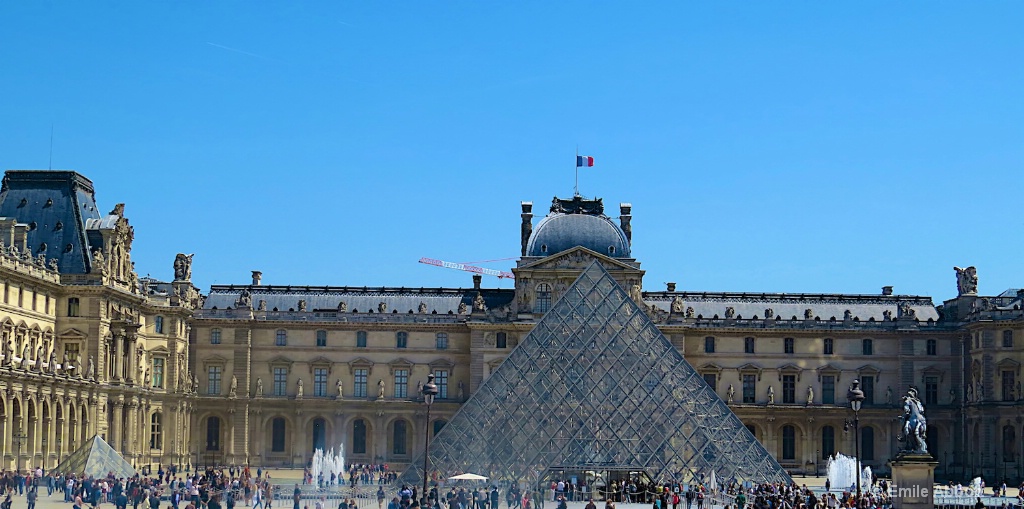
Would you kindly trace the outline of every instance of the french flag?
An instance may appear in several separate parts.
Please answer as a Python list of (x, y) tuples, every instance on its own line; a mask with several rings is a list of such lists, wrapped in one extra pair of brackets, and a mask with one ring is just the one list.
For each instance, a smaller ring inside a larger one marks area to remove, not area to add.
[(594, 157), (590, 156), (579, 156), (578, 154), (576, 165), (578, 167), (594, 167)]

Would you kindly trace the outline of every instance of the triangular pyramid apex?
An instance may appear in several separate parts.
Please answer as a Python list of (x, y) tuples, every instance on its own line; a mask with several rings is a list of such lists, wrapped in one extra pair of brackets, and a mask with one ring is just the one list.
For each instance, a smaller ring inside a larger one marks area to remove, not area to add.
[[(549, 469), (608, 470), (644, 470), (656, 481), (696, 482), (713, 472), (722, 481), (790, 482), (789, 476), (699, 375), (601, 263), (593, 261), (518, 345), (438, 433), (430, 448), (431, 477), (444, 478), (466, 470), (486, 475), (493, 481), (541, 481)], [(418, 484), (424, 477), (422, 457), (403, 474), (402, 482)]]

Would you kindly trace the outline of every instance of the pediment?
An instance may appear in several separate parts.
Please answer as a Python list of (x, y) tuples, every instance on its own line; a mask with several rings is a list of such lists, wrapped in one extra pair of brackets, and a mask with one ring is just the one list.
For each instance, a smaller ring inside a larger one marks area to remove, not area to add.
[(358, 357), (348, 362), (350, 372), (354, 374), (355, 369), (360, 368), (373, 368), (374, 362), (364, 357)]
[(782, 381), (783, 375), (790, 374), (794, 374), (797, 378), (797, 382), (799, 382), (802, 374), (803, 368), (791, 363), (789, 363), (784, 365), (777, 368), (779, 375), (779, 381)]
[(826, 364), (816, 369), (819, 383), (823, 375), (831, 375), (836, 377), (834, 381), (838, 382), (840, 381), (842, 370), (830, 364)]
[(762, 376), (763, 368), (752, 363), (747, 363), (737, 368), (737, 371), (742, 374), (757, 374), (757, 380), (760, 381)]
[(924, 377), (933, 376), (938, 377), (940, 382), (943, 380), (945, 373), (946, 372), (934, 366), (930, 366), (922, 369), (922, 383), (924, 383)]
[(862, 366), (857, 370), (859, 375), (864, 376), (862, 375), (878, 376), (881, 372), (881, 370), (875, 366), (870, 364)]
[(1004, 358), (996, 364), (1000, 371), (1007, 370), (1011, 370), (1018, 374), (1020, 373), (1021, 364), (1017, 361), (1010, 358)]
[(216, 366), (223, 366), (227, 364), (228, 360), (227, 358), (217, 355), (212, 355), (203, 359), (203, 367)]
[(83, 339), (87, 338), (87, 334), (77, 329), (73, 328), (69, 328), (59, 333), (58, 336), (63, 339)]
[(315, 368), (327, 368), (328, 374), (332, 374), (333, 368), (333, 361), (322, 356), (318, 356), (306, 362), (309, 367), (309, 371), (312, 376)]
[(439, 358), (429, 363), (430, 368), (452, 368), (456, 365), (453, 360), (449, 358)]
[(637, 268), (610, 257), (581, 246), (577, 246), (571, 249), (549, 256), (517, 268), (517, 270), (529, 269), (535, 270), (577, 269), (583, 271), (595, 260), (599, 261), (606, 270), (611, 269), (638, 270)]
[(404, 358), (399, 358), (389, 362), (390, 373), (394, 376), (396, 369), (408, 369), (411, 373), (411, 370), (414, 364), (410, 361)]
[(720, 373), (723, 369), (722, 367), (714, 363), (707, 363), (700, 366), (697, 371), (703, 373)]

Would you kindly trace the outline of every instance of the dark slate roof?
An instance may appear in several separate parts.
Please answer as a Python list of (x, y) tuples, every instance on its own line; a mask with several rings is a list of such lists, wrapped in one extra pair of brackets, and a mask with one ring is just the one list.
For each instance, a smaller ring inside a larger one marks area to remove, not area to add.
[(643, 292), (644, 301), (664, 311), (670, 311), (672, 300), (678, 295), (683, 301), (683, 309), (693, 307), (695, 316), (725, 318), (727, 307), (732, 307), (737, 318), (765, 318), (765, 312), (769, 307), (776, 316), (789, 321), (793, 316), (803, 320), (806, 310), (811, 309), (814, 318), (843, 320), (846, 310), (850, 311), (853, 317), (865, 322), (871, 319), (883, 321), (885, 311), (890, 311), (893, 319), (899, 317), (899, 305), (904, 302), (909, 303), (917, 320), (924, 321), (931, 319), (938, 321), (940, 317), (930, 297), (899, 295), (812, 294), (750, 293), (676, 292)]
[[(261, 300), (265, 300), (267, 310), (297, 310), (299, 300), (306, 300), (307, 311), (335, 311), (343, 300), (346, 304), (348, 312), (377, 313), (381, 302), (387, 305), (387, 313), (417, 313), (421, 302), (427, 304), (427, 313), (445, 314), (449, 312), (457, 313), (461, 302), (472, 310), (472, 302), (478, 290), (473, 289), (433, 288), (416, 289), (380, 287), (321, 287), (265, 285), (256, 286), (234, 285), (216, 285), (211, 287), (210, 293), (205, 301), (204, 309), (220, 309), (235, 308), (242, 291), (250, 291), (253, 309), (257, 308)], [(514, 289), (488, 289), (479, 289), (489, 310), (510, 304), (514, 298)]]
[(578, 246), (582, 246), (601, 254), (618, 258), (628, 258), (630, 254), (630, 246), (623, 231), (608, 216), (577, 213), (568, 214), (555, 212), (540, 221), (534, 229), (529, 239), (527, 247), (527, 256), (549, 256)]
[(30, 225), (28, 243), (34, 254), (45, 253), (47, 258), (57, 258), (60, 273), (87, 273), (89, 265), (85, 224), (87, 220), (101, 218), (95, 202), (93, 184), (89, 179), (73, 171), (10, 170), (5, 173), (0, 191), (0, 216), (13, 218), (22, 223)]

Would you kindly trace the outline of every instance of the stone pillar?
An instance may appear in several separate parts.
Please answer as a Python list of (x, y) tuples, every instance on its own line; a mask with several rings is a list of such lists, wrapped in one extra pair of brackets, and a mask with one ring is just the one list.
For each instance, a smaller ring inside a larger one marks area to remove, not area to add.
[(889, 462), (892, 470), (893, 482), (892, 488), (894, 507), (898, 509), (932, 509), (934, 505), (934, 470), (938, 463), (929, 455), (901, 454)]
[(108, 432), (109, 444), (117, 451), (123, 454), (123, 435), (124, 431), (121, 427), (124, 401), (112, 401), (113, 413), (112, 422), (108, 423)]
[(111, 359), (113, 366), (113, 373), (112, 380), (119, 383), (122, 379), (124, 359), (123, 352), (124, 337), (120, 334), (114, 334), (111, 339)]

